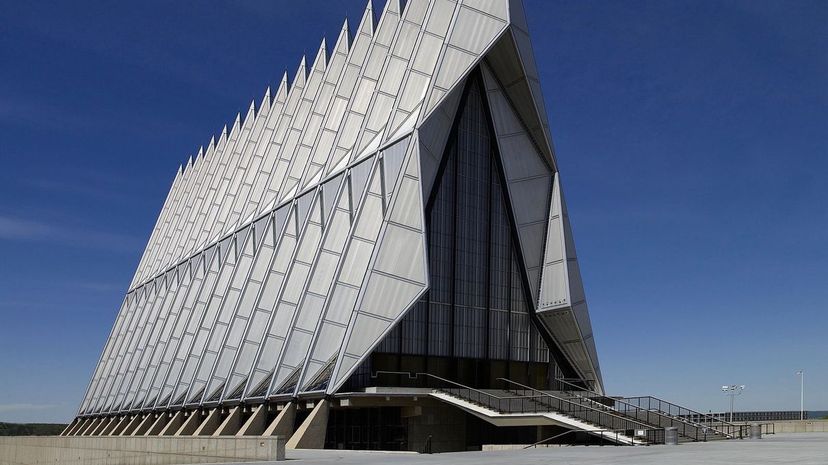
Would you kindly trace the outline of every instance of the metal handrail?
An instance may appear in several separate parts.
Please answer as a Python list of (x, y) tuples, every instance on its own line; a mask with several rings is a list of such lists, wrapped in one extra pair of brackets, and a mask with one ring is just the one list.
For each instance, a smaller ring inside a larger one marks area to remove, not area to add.
[[(730, 422), (719, 419), (711, 415), (702, 413), (670, 402), (654, 396), (637, 396), (633, 397), (625, 397), (621, 399), (649, 398), (654, 399), (662, 403), (682, 409), (687, 411), (691, 414), (706, 418), (711, 422), (717, 422), (732, 426), (739, 426)], [(579, 390), (589, 392), (596, 395), (606, 397), (599, 393), (591, 390), (582, 388), (582, 387), (570, 382), (563, 378), (556, 378), (555, 380), (576, 388)], [(617, 398), (613, 398), (613, 400), (618, 400)]]
[[(500, 412), (507, 412), (511, 410), (504, 408), (503, 401), (519, 400), (524, 401), (528, 400), (538, 404), (537, 396), (500, 396), (467, 386), (452, 380), (428, 373), (417, 373), (397, 371), (388, 371), (383, 370), (372, 373), (371, 378), (377, 378), (380, 374), (406, 375), (408, 379), (415, 380), (421, 375), (435, 379), (459, 387), (458, 391), (465, 390), (476, 393), (478, 397), (477, 402)], [(590, 412), (597, 415), (596, 422), (600, 423), (608, 417), (631, 427), (622, 430), (646, 429), (651, 430), (653, 426), (637, 420), (626, 417), (567, 399), (557, 397), (540, 391), (543, 397), (551, 397), (559, 402), (559, 406), (566, 405), (571, 408), (568, 411), (562, 408), (558, 409), (559, 413), (568, 413), (576, 415), (580, 414), (579, 418), (586, 421), (593, 421), (588, 418)], [(481, 396), (494, 400), (490, 403), (483, 403)], [(531, 410), (520, 408), (523, 413), (533, 412), (537, 413), (537, 409)], [(552, 405), (541, 404), (547, 407), (549, 411), (553, 411)], [(474, 401), (473, 396), (468, 396), (466, 400)], [(443, 388), (446, 393), (453, 394), (451, 391), (447, 391)], [(585, 413), (583, 410), (589, 411)]]
[[(693, 410), (673, 403), (654, 396), (633, 396), (629, 397), (624, 397), (619, 400), (627, 404), (626, 399), (652, 399), (670, 406), (676, 407), (680, 410), (684, 410), (688, 412), (690, 416), (695, 416), (698, 418), (703, 418), (712, 423), (719, 423), (730, 426), (738, 426), (731, 422), (713, 417), (714, 416)], [(703, 424), (704, 423), (694, 422), (695, 423)]]
[[(708, 428), (711, 430), (732, 438), (738, 437), (741, 438), (745, 437), (745, 428), (741, 425), (737, 425), (727, 421), (715, 418), (709, 415), (694, 411), (685, 407), (669, 402), (653, 396), (638, 396), (634, 397), (626, 397), (613, 400), (626, 405), (631, 405), (638, 408), (644, 408), (640, 402), (646, 400), (648, 409), (655, 408), (685, 422)], [(677, 409), (679, 413), (674, 414), (670, 411), (673, 406)], [(669, 410), (664, 411), (662, 404), (666, 405)], [(704, 419), (704, 421), (693, 421), (693, 418), (700, 420)], [(630, 401), (635, 401), (640, 403), (634, 403)], [(686, 414), (682, 413), (683, 410)]]
[[(372, 375), (372, 378), (376, 378), (380, 374), (387, 374), (408, 375), (408, 379), (416, 380), (421, 375), (430, 377), (456, 386), (460, 388), (469, 390), (485, 396), (500, 400), (533, 399), (535, 396), (500, 396), (467, 386), (452, 380), (428, 373), (417, 373), (389, 371), (376, 371), (376, 375)], [(583, 408), (607, 415), (648, 428), (652, 428), (652, 426), (645, 423), (627, 418), (621, 415), (614, 414), (606, 411), (571, 401), (571, 400), (555, 396), (532, 388), (528, 388), (540, 392), (543, 396), (553, 398), (561, 402), (574, 406)], [(497, 378), (517, 384), (516, 382), (503, 378)]]
[(415, 373), (411, 372), (389, 371), (380, 370), (371, 375), (371, 378), (377, 378), (381, 374), (386, 374), (407, 375), (409, 380), (417, 380), (419, 375), (422, 375), (434, 378), (447, 383), (452, 384), (460, 388), (467, 389), (485, 395), (492, 397), (501, 398), (495, 395), (462, 384), (455, 381), (444, 378), (428, 373)]
[[(673, 415), (670, 411), (666, 411), (659, 408), (658, 410), (670, 417), (674, 418), (683, 423), (690, 424), (698, 428), (707, 428), (715, 432), (726, 436), (735, 437), (733, 431), (737, 429), (740, 438), (744, 436), (742, 427), (728, 422), (717, 419), (711, 416), (664, 400), (653, 396), (638, 396), (636, 397), (610, 398), (615, 402), (630, 406), (636, 409), (644, 409), (640, 406), (626, 401), (626, 399), (653, 399), (659, 402), (659, 406), (663, 403), (670, 407), (676, 407), (679, 411), (679, 415)], [(608, 397), (601, 394), (574, 384), (562, 378), (556, 378), (557, 381), (576, 388), (580, 391), (588, 392), (597, 396), (604, 397)], [(696, 416), (708, 419), (709, 424), (691, 421), (687, 417)], [(716, 428), (711, 425), (714, 423), (719, 423), (727, 427), (728, 432)], [(683, 418), (681, 414), (681, 410), (687, 411), (689, 415)], [(648, 411), (652, 410), (648, 401)], [(577, 396), (577, 392), (569, 391)]]
[[(646, 410), (635, 405), (629, 404), (635, 411), (635, 413), (641, 412), (646, 416), (646, 420), (650, 421), (651, 414), (658, 418), (666, 420), (669, 424), (667, 425), (652, 423), (646, 427), (652, 429), (654, 426), (658, 428), (666, 426), (676, 426), (678, 433), (685, 437), (698, 441), (700, 440), (705, 441), (707, 438), (705, 431), (700, 434), (699, 429), (708, 427), (704, 426), (691, 424), (669, 415), (665, 415), (658, 411)], [(551, 394), (506, 378), (496, 378), (498, 379), (521, 387), (522, 388), (534, 391), (546, 396), (558, 399), (558, 397)], [(596, 401), (592, 399), (578, 396), (578, 398), (595, 403)], [(602, 404), (603, 408), (609, 410), (618, 411), (610, 407)], [(688, 426), (695, 430), (688, 432)], [(621, 418), (629, 418), (628, 416)]]

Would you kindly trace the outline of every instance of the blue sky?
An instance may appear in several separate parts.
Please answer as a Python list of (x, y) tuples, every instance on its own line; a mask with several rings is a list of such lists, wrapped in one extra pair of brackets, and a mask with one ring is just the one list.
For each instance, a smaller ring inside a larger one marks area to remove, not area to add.
[[(800, 398), (795, 368), (806, 368), (808, 409), (828, 409), (828, 74), (828, 3), (819, 1), (525, 1), (588, 297), (606, 386), (610, 394), (659, 396), (700, 410), (724, 410), (728, 400), (720, 393), (721, 384), (747, 384), (737, 409), (797, 409)], [(15, 2), (0, 0), (0, 237), (0, 421), (68, 421), (75, 412), (178, 164), (279, 80), (284, 69), (295, 71), (302, 53), (314, 54), (323, 35), (334, 41), (346, 13), (355, 27), (364, 1)]]

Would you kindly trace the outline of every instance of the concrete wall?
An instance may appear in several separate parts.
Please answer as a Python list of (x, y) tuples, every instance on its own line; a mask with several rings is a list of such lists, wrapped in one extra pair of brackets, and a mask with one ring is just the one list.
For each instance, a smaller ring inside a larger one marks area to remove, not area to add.
[(89, 437), (31, 436), (27, 437), (0, 437), (0, 465), (34, 465), (58, 463), (62, 465), (122, 465), (208, 463), (244, 461), (284, 460), (285, 439), (278, 437)]
[[(779, 421), (773, 422), (774, 428), (776, 434), (785, 433), (825, 432), (828, 432), (828, 420), (793, 420), (791, 421)], [(768, 422), (760, 422), (764, 424)]]

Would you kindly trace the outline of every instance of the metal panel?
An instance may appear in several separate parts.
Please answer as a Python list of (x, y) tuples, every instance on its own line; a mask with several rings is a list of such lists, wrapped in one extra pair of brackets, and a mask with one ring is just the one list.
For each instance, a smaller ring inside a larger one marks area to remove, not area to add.
[(416, 206), (419, 204), (420, 192), (419, 182), (409, 177), (404, 177), (399, 188), (397, 203), (401, 207), (393, 209), (389, 217), (390, 221), (405, 226), (419, 230), (423, 230), (423, 213), (416, 210)]
[(255, 362), (244, 391), (245, 396), (262, 397), (266, 392), (259, 392), (271, 376), (277, 365), (278, 360), (283, 356), (284, 343), (290, 327), (290, 322), (294, 319), (298, 303), (310, 272), (310, 264), (298, 261), (298, 257), (311, 254), (305, 250), (317, 250), (320, 238), (318, 233), (322, 226), (321, 195), (317, 195), (318, 190), (305, 195), (314, 197), (310, 215), (302, 228), (302, 233), (297, 247), (291, 247), (291, 265), (286, 271), (285, 283), (281, 288), (275, 311), (270, 315), (263, 341), (259, 345)]
[[(293, 240), (286, 240), (295, 233), (296, 221), (286, 221), (288, 215), (287, 210), (293, 208), (288, 206), (274, 214), (274, 222), (268, 222), (268, 228), (263, 235), (263, 241), (258, 249), (247, 286), (242, 297), (230, 332), (226, 341), (207, 391), (213, 393), (223, 384), (224, 390), (222, 397), (231, 396), (237, 399), (241, 394), (240, 389), (248, 377), (258, 347), (261, 341), (283, 280), (283, 274), (272, 267), (277, 245), (281, 248), (285, 247), (292, 248)], [(277, 241), (277, 235), (283, 239)]]
[(154, 350), (160, 339), (165, 322), (170, 316), (172, 306), (179, 287), (178, 268), (166, 274), (167, 280), (166, 285), (167, 289), (164, 298), (157, 302), (158, 309), (156, 315), (149, 317), (153, 320), (151, 331), (146, 331), (146, 338), (142, 338), (138, 348), (140, 357), (135, 365), (133, 378), (124, 384), (128, 387), (128, 392), (120, 405), (121, 410), (129, 410), (134, 402), (147, 371), (150, 365)]
[(500, 158), (507, 182), (508, 191), (521, 245), (523, 259), (533, 298), (537, 301), (541, 279), (540, 270), (544, 239), (546, 235), (548, 210), (545, 206), (550, 194), (552, 179), (551, 171), (542, 158), (531, 138), (528, 129), (523, 126), (515, 111), (509, 103), (503, 90), (489, 71), (487, 67), (483, 65), (482, 72), (487, 91), (489, 105), (497, 137)]
[[(556, 166), (552, 147), (551, 138), (548, 133), (548, 128), (542, 97), (534, 95), (531, 88), (536, 80), (527, 76), (524, 70), (520, 53), (512, 33), (502, 35), (502, 36), (486, 55), (486, 61), (495, 77), (503, 86), (505, 93), (513, 105), (541, 152), (553, 168)], [(516, 29), (510, 28), (511, 32)]]
[(434, 3), (432, 13), (426, 23), (425, 29), (430, 33), (440, 37), (445, 37), (451, 24), (457, 2), (450, 0), (436, 0)]
[(120, 342), (120, 338), (132, 317), (134, 308), (139, 294), (144, 291), (137, 289), (130, 292), (126, 295), (119, 312), (112, 330), (101, 356), (91, 382), (87, 388), (87, 392), (80, 408), (80, 413), (89, 413), (93, 405), (97, 402), (99, 390), (109, 368), (110, 361)]
[(165, 382), (159, 402), (166, 405), (183, 402), (183, 395), (189, 385), (180, 383), (183, 371), (190, 354), (209, 302), (213, 294), (214, 288), (223, 264), (223, 257), (216, 250), (220, 247), (215, 245), (212, 249), (212, 257), (208, 252), (209, 265), (197, 293), (194, 297), (186, 328), (177, 345), (174, 359), (171, 363)]
[[(223, 296), (221, 301), (220, 308), (211, 326), (211, 330), (190, 389), (191, 402), (199, 400), (203, 402), (210, 399), (215, 393), (214, 389), (206, 389), (209, 382), (218, 363), (227, 338), (229, 337), (231, 325), (239, 311), (239, 306), (242, 296), (250, 286), (250, 278), (256, 250), (255, 234), (248, 234), (252, 229), (252, 225), (237, 233), (236, 240), (241, 252), (238, 257), (229, 288)], [(255, 284), (253, 288), (259, 288)]]
[[(143, 408), (148, 401), (147, 397), (151, 395), (153, 384), (155, 380), (161, 364), (163, 355), (166, 353), (166, 349), (172, 338), (172, 332), (180, 317), (184, 301), (186, 297), (192, 281), (192, 272), (193, 266), (188, 262), (186, 262), (178, 267), (179, 282), (175, 291), (175, 295), (169, 309), (169, 314), (166, 319), (157, 340), (146, 372), (133, 404), (134, 408)], [(152, 397), (151, 401), (156, 400)]]
[[(464, 7), (470, 7), (504, 21), (508, 19), (509, 15), (509, 11), (512, 7), (512, 1), (496, 0), (473, 0), (464, 2)], [(519, 3), (522, 0), (515, 0)]]
[(449, 44), (476, 55), (481, 54), (506, 26), (506, 21), (479, 12), (463, 5), (458, 12), (455, 19), (455, 23), (448, 41)]
[(400, 0), (388, 0), (385, 5), (377, 30), (375, 39), (376, 43), (389, 47), (393, 39), (399, 19), (401, 11)]
[(144, 407), (154, 407), (158, 405), (165, 406), (169, 403), (163, 400), (168, 400), (173, 387), (167, 385), (167, 380), (176, 359), (180, 344), (191, 321), (195, 304), (205, 278), (207, 263), (212, 257), (215, 247), (196, 257), (190, 261), (191, 266), (189, 271), (192, 276), (192, 280), (186, 292), (186, 296), (180, 303), (181, 307), (179, 314), (161, 358), (159, 366), (151, 384), (150, 390), (144, 403)]
[(596, 351), (587, 307), (567, 214), (558, 175), (554, 178), (552, 198), (549, 214), (549, 222), (544, 259), (541, 289), (538, 314), (545, 317), (548, 329), (557, 340), (564, 342), (563, 348), (573, 360), (576, 368), (587, 379), (594, 379), (598, 390), (603, 389)]
[[(332, 372), (331, 382), (326, 384), (327, 392), (334, 392), (347, 378), (359, 362), (368, 356), (370, 352), (415, 303), (428, 287), (425, 248), (425, 237), (422, 230), (413, 230), (406, 226), (386, 222), (377, 240), (377, 251), (372, 261), (370, 272), (361, 290), (355, 313), (350, 320), (338, 361)], [(396, 195), (392, 198), (391, 211), (403, 209), (423, 215), (422, 196), (407, 197), (405, 202), (400, 202), (400, 196)], [(418, 157), (413, 155), (415, 144), (411, 144), (404, 178), (418, 183)], [(317, 346), (313, 359), (321, 363), (333, 355)], [(308, 373), (304, 381), (309, 382), (315, 378), (316, 373)], [(399, 263), (393, 263), (390, 257), (395, 255)], [(397, 192), (405, 183), (401, 181), (398, 185)], [(328, 344), (324, 349), (330, 349), (332, 345)]]
[(161, 276), (153, 281), (152, 288), (147, 299), (137, 310), (140, 314), (137, 324), (128, 330), (127, 343), (122, 348), (116, 359), (116, 363), (113, 367), (114, 371), (110, 373), (110, 381), (106, 390), (106, 399), (102, 406), (104, 411), (108, 412), (116, 407), (116, 403), (125, 393), (124, 378), (132, 376), (131, 368), (134, 372), (134, 360), (138, 351), (139, 342), (144, 336), (147, 326), (152, 324), (151, 318), (156, 314), (156, 301), (163, 298), (166, 293), (165, 277)]
[(386, 229), (383, 238), (383, 246), (379, 249), (374, 267), (376, 271), (387, 273), (394, 276), (422, 283), (424, 272), (424, 262), (422, 258), (424, 254), (424, 247), (422, 232), (391, 224)]
[(203, 383), (197, 383), (196, 377), (200, 362), (207, 349), (208, 342), (216, 327), (216, 322), (219, 317), (225, 297), (229, 291), (238, 261), (240, 244), (236, 244), (235, 238), (230, 238), (219, 244), (220, 250), (226, 250), (226, 254), (222, 252), (223, 264), (219, 272), (213, 288), (209, 295), (203, 296), (204, 303), (201, 321), (197, 330), (194, 335), (194, 339), (187, 353), (182, 372), (174, 398), (173, 406), (189, 403), (200, 397), (201, 391), (204, 387)]

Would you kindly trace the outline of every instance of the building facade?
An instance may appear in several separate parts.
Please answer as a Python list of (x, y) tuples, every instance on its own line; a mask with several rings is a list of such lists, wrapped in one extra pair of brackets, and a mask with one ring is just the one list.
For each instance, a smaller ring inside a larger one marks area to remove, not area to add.
[[(440, 419), (439, 402), (418, 396), (436, 383), (453, 383), (478, 389), (501, 388), (506, 379), (541, 389), (558, 389), (562, 379), (602, 393), (603, 387), (571, 231), (521, 0), (409, 0), (405, 6), (390, 0), (377, 15), (370, 2), (355, 32), (345, 23), (332, 48), (324, 40), (309, 69), (304, 57), (290, 83), (287, 75), (256, 104), (178, 170), (79, 409), (77, 418), (64, 434), (292, 434), (295, 446), (419, 449), (422, 438), (438, 424), (464, 423), (465, 438), (444, 449), (491, 433), (460, 414)], [(324, 423), (322, 441), (306, 432)]]

